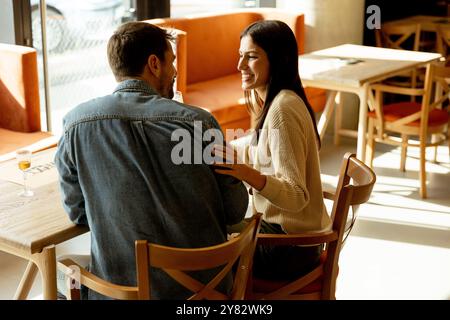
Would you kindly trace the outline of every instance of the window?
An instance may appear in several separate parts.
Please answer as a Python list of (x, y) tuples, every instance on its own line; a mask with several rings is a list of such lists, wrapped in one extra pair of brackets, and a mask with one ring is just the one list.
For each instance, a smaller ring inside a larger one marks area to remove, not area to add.
[[(31, 24), (33, 39), (32, 45), (38, 50), (38, 61), (40, 82), (41, 114), (42, 127), (46, 129), (46, 109), (49, 110), (50, 124), (51, 131), (57, 135), (62, 134), (62, 119), (65, 114), (80, 103), (102, 95), (110, 94), (117, 85), (108, 64), (106, 52), (106, 47), (108, 39), (117, 26), (126, 21), (136, 20), (136, 0), (86, 0), (82, 1), (62, 0), (46, 0), (45, 12), (46, 16), (46, 49), (44, 54), (41, 30), (41, 15), (39, 6), (40, 0), (30, 0)], [(260, 6), (261, 1), (251, 0), (171, 0), (170, 5), (171, 17), (178, 17), (192, 14), (239, 8)], [(46, 76), (48, 84), (48, 93), (47, 100), (44, 80)]]
[(258, 1), (240, 0), (171, 0), (171, 17), (177, 17), (188, 16), (186, 15), (201, 13), (217, 11), (240, 8), (249, 7), (253, 7), (257, 6)]
[[(116, 83), (108, 64), (106, 53), (106, 45), (110, 36), (126, 15), (126, 2), (122, 0), (95, 0), (83, 1), (61, 0), (46, 0), (46, 48), (47, 74), (49, 86), (49, 99), (47, 99), (51, 112), (51, 131), (57, 135), (62, 133), (62, 117), (71, 109), (77, 105), (91, 98), (111, 93)], [(38, 51), (38, 61), (40, 81), (41, 113), (42, 122), (45, 122), (45, 118), (44, 60), (39, 0), (31, 0), (31, 19), (33, 39), (33, 45)]]

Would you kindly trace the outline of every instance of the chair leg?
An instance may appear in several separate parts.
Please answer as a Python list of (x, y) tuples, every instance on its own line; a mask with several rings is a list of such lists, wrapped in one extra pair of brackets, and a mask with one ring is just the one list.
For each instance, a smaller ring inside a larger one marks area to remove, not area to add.
[(38, 270), (37, 266), (31, 261), (29, 261), (26, 269), (15, 294), (14, 296), (14, 300), (23, 300), (27, 299), (28, 295), (33, 284)]
[[(411, 88), (416, 88), (417, 86), (417, 77), (418, 77), (416, 69), (414, 69), (411, 73)], [(411, 95), (410, 99), (413, 104), (416, 100), (416, 96), (415, 95)]]
[(402, 140), (401, 147), (401, 155), (400, 170), (403, 172), (405, 172), (406, 159), (407, 154), (408, 140), (408, 136), (404, 134), (401, 135)]
[[(434, 149), (433, 159), (433, 163), (437, 163), (437, 154), (438, 146), (435, 146)], [(439, 136), (435, 134), (434, 133), (431, 137), (431, 141), (432, 143), (436, 142), (439, 138)]]
[(373, 163), (374, 153), (375, 152), (374, 147), (374, 120), (371, 118), (369, 118), (368, 123), (368, 133), (366, 149), (366, 156), (365, 163), (371, 168), (373, 167)]
[(423, 199), (427, 198), (426, 181), (426, 172), (425, 167), (426, 163), (426, 159), (425, 154), (426, 156), (426, 151), (425, 142), (421, 140), (420, 147), (420, 168), (419, 172), (420, 176), (420, 195)]

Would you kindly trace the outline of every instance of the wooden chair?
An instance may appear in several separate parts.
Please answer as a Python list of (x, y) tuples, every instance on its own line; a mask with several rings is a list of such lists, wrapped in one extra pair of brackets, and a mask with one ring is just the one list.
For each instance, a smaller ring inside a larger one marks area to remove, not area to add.
[[(372, 167), (375, 142), (379, 142), (401, 146), (400, 170), (405, 171), (407, 146), (415, 146), (420, 148), (420, 194), (422, 198), (427, 198), (425, 162), (426, 147), (437, 146), (447, 138), (449, 116), (447, 111), (441, 109), (443, 102), (449, 99), (450, 92), (447, 80), (450, 79), (450, 67), (445, 67), (429, 64), (427, 68), (425, 77), (424, 88), (407, 88), (377, 84), (371, 85), (369, 95), (369, 106), (371, 110), (368, 114), (368, 133), (366, 157), (366, 162)], [(383, 92), (402, 95), (417, 96), (422, 98), (422, 102), (401, 102), (383, 105)], [(419, 141), (410, 141), (409, 136), (417, 136)], [(437, 89), (432, 100), (433, 83)], [(436, 162), (436, 149), (434, 158)], [(431, 141), (428, 139), (432, 136)]]
[[(381, 29), (375, 29), (376, 44), (378, 47), (382, 47), (396, 49), (411, 50), (418, 51), (420, 42), (420, 24), (414, 24), (392, 25), (386, 23), (382, 25)], [(409, 46), (407, 46), (409, 39), (412, 39), (412, 44)]]
[[(330, 193), (323, 194), (334, 201), (331, 217), (333, 223), (330, 231), (283, 235), (275, 234), (258, 234), (258, 245), (315, 245), (325, 243), (326, 248), (321, 257), (319, 266), (307, 274), (291, 282), (266, 280), (251, 277), (248, 284), (246, 298), (251, 299), (282, 300), (323, 299), (335, 299), (335, 289), (338, 272), (338, 261), (343, 242), (350, 231), (356, 218), (357, 206), (368, 201), (376, 179), (374, 172), (363, 163), (357, 159), (354, 154), (346, 153), (342, 162), (338, 184), (334, 196)], [(349, 207), (353, 205), (353, 217), (347, 222)]]
[[(249, 271), (252, 267), (253, 255), (256, 244), (256, 236), (259, 230), (261, 213), (253, 216), (247, 227), (236, 237), (222, 244), (208, 247), (191, 249), (177, 248), (149, 243), (143, 240), (136, 241), (135, 246), (136, 254), (137, 286), (125, 286), (113, 284), (99, 278), (69, 259), (58, 262), (58, 268), (67, 276), (68, 288), (74, 287), (74, 281), (83, 285), (103, 295), (116, 299), (137, 300), (146, 300), (151, 299), (151, 276), (150, 267), (159, 268), (163, 270), (179, 283), (193, 292), (189, 300), (211, 299), (216, 300), (240, 300), (244, 298)], [(209, 283), (203, 284), (189, 276), (185, 271), (194, 271), (210, 269), (217, 267), (223, 267)], [(238, 266), (234, 275), (232, 293), (228, 296), (214, 289), (231, 270), (233, 266), (239, 259)], [(80, 299), (80, 294), (78, 289), (71, 289), (68, 299)]]
[[(420, 44), (420, 37), (421, 33), (420, 24), (412, 24), (394, 25), (386, 23), (381, 26), (381, 29), (375, 29), (376, 46), (381, 47), (395, 49), (409, 50), (418, 51)], [(416, 87), (418, 75), (417, 70), (413, 70), (387, 79), (384, 82), (389, 84), (408, 87)]]

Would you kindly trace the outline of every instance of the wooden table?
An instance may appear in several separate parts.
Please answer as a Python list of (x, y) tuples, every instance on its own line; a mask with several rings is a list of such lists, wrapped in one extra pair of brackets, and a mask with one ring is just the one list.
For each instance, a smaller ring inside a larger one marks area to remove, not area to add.
[(338, 46), (313, 52), (299, 56), (299, 72), (304, 86), (310, 86), (329, 90), (326, 105), (318, 123), (319, 134), (322, 139), (337, 101), (338, 107), (342, 111), (342, 99), (339, 99), (342, 91), (356, 94), (359, 98), (359, 108), (358, 131), (341, 129), (341, 112), (336, 112), (335, 125), (335, 143), (339, 143), (339, 135), (357, 137), (357, 157), (364, 162), (365, 153), (367, 122), (367, 111), (368, 89), (370, 84), (414, 68), (425, 65), (440, 58), (441, 54), (381, 48), (359, 45), (345, 44)]
[[(43, 294), (44, 299), (56, 299), (56, 266), (55, 245), (87, 232), (87, 228), (78, 226), (72, 223), (63, 209), (58, 185), (56, 180), (42, 182), (40, 186), (33, 189), (35, 195), (29, 198), (21, 197), (16, 194), (24, 187), (14, 182), (3, 180), (12, 171), (12, 165), (16, 165), (15, 162), (3, 164), (0, 168), (0, 250), (30, 260), (15, 295), (13, 299), (26, 299), (39, 269), (42, 278)], [(32, 164), (37, 176), (41, 173), (51, 170), (56, 170), (51, 161), (37, 168)], [(51, 160), (55, 150), (47, 151), (43, 154)]]

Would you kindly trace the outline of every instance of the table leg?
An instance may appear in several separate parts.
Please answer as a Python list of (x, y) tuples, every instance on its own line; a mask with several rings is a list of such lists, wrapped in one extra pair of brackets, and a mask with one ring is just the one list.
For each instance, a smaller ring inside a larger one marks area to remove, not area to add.
[(340, 143), (340, 130), (342, 126), (342, 117), (343, 109), (342, 111), (343, 105), (343, 97), (342, 92), (339, 92), (336, 97), (335, 101), (336, 105), (335, 112), (335, 116), (334, 137), (334, 143), (337, 147)]
[(358, 93), (359, 101), (360, 99), (359, 114), (358, 124), (357, 143), (357, 158), (364, 162), (365, 160), (366, 142), (367, 120), (367, 109), (368, 87), (368, 82), (361, 87)]
[(42, 278), (43, 296), (44, 300), (57, 300), (57, 293), (56, 270), (56, 262), (55, 245), (50, 246), (46, 247), (39, 253), (33, 254), (32, 258), (36, 264), (39, 269)]
[(29, 261), (26, 269), (14, 296), (13, 300), (23, 300), (27, 299), (28, 295), (33, 284), (37, 273), (38, 268), (37, 267), (33, 261)]
[(335, 99), (337, 92), (335, 91), (329, 91), (328, 96), (325, 107), (319, 120), (317, 127), (321, 140), (323, 139), (327, 126), (333, 112), (334, 107), (335, 103)]

